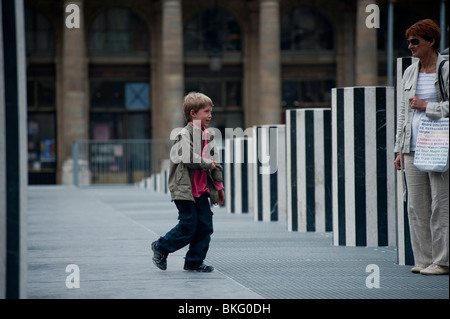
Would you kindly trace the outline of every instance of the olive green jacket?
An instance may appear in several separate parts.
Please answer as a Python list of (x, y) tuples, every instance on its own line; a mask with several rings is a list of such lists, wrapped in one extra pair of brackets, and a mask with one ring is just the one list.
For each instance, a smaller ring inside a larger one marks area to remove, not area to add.
[(191, 183), (195, 170), (203, 170), (207, 172), (207, 187), (210, 192), (209, 194), (212, 204), (217, 204), (219, 200), (219, 196), (218, 191), (214, 185), (214, 181), (223, 181), (223, 169), (220, 164), (215, 163), (216, 169), (210, 170), (212, 161), (218, 161), (219, 157), (218, 150), (212, 134), (206, 133), (207, 145), (205, 146), (209, 159), (201, 156), (203, 142), (201, 129), (189, 123), (175, 135), (174, 142), (170, 152), (170, 165), (168, 185), (171, 195), (172, 200), (185, 200), (194, 201)]

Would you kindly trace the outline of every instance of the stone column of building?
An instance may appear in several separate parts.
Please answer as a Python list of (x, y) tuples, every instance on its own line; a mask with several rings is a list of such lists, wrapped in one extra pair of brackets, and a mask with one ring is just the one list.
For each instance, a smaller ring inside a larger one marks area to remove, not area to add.
[(378, 84), (378, 71), (377, 28), (371, 28), (366, 25), (366, 19), (372, 12), (366, 12), (367, 5), (372, 5), (376, 3), (376, 1), (370, 0), (358, 0), (357, 3), (356, 24), (355, 22), (356, 30), (356, 37), (355, 46), (356, 50), (355, 77), (355, 86), (372, 86)]
[(243, 38), (245, 42), (244, 59), (244, 103), (245, 107), (244, 112), (244, 129), (253, 126), (254, 124), (258, 124), (257, 119), (259, 115), (259, 34), (259, 0), (251, 0), (247, 2), (249, 13), (247, 21), (248, 27), (247, 36)]
[(152, 114), (154, 119), (153, 138), (169, 139), (171, 131), (175, 128), (184, 126), (184, 119), (182, 106), (184, 95), (183, 35), (182, 8), (181, 0), (164, 0), (162, 3), (162, 44), (161, 49), (162, 67), (162, 104), (157, 113)]
[(259, 45), (259, 73), (260, 81), (259, 108), (258, 113), (255, 117), (256, 124), (279, 124), (281, 121), (281, 77), (280, 51), (280, 33), (279, 0), (260, 0)]
[[(63, 184), (72, 184), (72, 145), (74, 141), (82, 139), (88, 139), (88, 107), (89, 103), (88, 96), (88, 72), (86, 42), (85, 40), (86, 27), (83, 20), (83, 8), (84, 0), (64, 0), (62, 11), (64, 15), (63, 23), (62, 62), (59, 75), (61, 75), (59, 98), (60, 104), (57, 109), (57, 124), (58, 140), (57, 144), (58, 164), (58, 180)], [(79, 14), (80, 21), (79, 28), (75, 27), (71, 24), (72, 20), (66, 18), (71, 14), (75, 15)], [(75, 5), (74, 10), (70, 10), (66, 14), (66, 8), (71, 4)]]
[(336, 52), (336, 87), (346, 87), (354, 85), (354, 67), (355, 63), (354, 48), (354, 37), (355, 39), (354, 30), (355, 12), (349, 5), (344, 7), (343, 11), (339, 17), (339, 21), (335, 22), (336, 26), (336, 37), (337, 41)]

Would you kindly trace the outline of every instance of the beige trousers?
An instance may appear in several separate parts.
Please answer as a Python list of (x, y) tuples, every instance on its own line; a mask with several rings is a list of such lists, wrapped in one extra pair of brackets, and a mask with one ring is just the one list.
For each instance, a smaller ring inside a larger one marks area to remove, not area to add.
[(419, 171), (414, 165), (414, 151), (408, 154), (404, 154), (405, 172), (408, 196), (408, 210), (410, 230), (412, 247), (416, 266), (426, 267), (431, 264), (435, 264), (449, 266), (449, 170), (444, 173), (428, 173)]

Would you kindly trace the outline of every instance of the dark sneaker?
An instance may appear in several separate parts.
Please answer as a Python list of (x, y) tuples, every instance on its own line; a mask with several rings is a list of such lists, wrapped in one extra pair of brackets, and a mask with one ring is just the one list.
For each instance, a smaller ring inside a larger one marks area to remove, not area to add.
[(152, 259), (154, 264), (160, 269), (162, 270), (166, 270), (167, 268), (167, 255), (163, 254), (157, 247), (157, 241), (156, 241), (151, 244), (152, 251), (154, 252), (154, 255)]
[(213, 266), (209, 266), (202, 263), (201, 265), (197, 266), (192, 266), (185, 263), (184, 266), (184, 270), (200, 272), (211, 272), (215, 269), (214, 268)]

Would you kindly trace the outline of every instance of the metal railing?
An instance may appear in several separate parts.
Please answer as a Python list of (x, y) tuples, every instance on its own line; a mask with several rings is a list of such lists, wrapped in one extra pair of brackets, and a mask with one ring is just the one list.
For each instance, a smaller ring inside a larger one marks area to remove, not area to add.
[(73, 184), (77, 186), (82, 186), (94, 184), (130, 184), (138, 182), (156, 172), (159, 172), (169, 157), (170, 146), (172, 145), (172, 141), (168, 140), (151, 140), (135, 139), (133, 140), (110, 140), (106, 141), (88, 140), (79, 140), (74, 142), (73, 147)]

